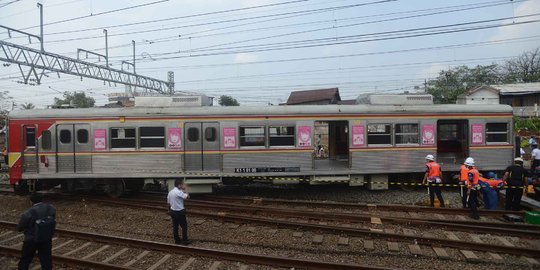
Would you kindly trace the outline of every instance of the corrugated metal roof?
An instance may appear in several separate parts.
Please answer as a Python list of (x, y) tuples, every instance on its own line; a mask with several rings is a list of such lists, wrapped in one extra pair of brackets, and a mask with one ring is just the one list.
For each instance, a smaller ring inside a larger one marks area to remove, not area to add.
[(341, 100), (339, 96), (339, 92), (338, 88), (331, 88), (327, 89), (308, 90), (302, 91), (295, 91), (291, 92), (286, 104), (289, 105), (311, 102), (325, 100), (332, 100), (337, 94), (337, 101)]
[(529, 83), (509, 84), (497, 85), (491, 86), (494, 88), (500, 91), (500, 95), (523, 95), (527, 94), (540, 93), (540, 82), (535, 82), (537, 83)]

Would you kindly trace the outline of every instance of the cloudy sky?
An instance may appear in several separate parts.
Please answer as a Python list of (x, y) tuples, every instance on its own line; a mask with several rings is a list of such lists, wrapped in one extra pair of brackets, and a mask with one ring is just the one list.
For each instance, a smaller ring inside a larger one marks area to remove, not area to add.
[[(237, 98), (242, 105), (264, 105), (285, 102), (291, 91), (338, 87), (343, 99), (353, 99), (364, 93), (388, 93), (413, 90), (415, 86), (422, 86), (425, 80), (436, 77), (440, 70), (463, 64), (473, 66), (500, 62), (540, 46), (540, 4), (540, 0), (275, 0), (79, 0), (0, 0), (0, 25), (39, 35), (39, 15), (38, 2), (44, 4), (44, 45), (46, 51), (75, 58), (77, 49), (81, 48), (104, 54), (105, 41), (103, 29), (108, 31), (110, 67), (120, 69), (122, 60), (131, 61), (132, 53), (131, 40), (136, 42), (136, 73), (162, 80), (167, 80), (167, 71), (174, 71), (176, 91), (198, 92), (215, 97), (225, 94)], [(105, 84), (100, 81), (63, 74), (48, 74), (39, 86), (23, 85), (17, 65), (0, 67), (0, 91), (9, 91), (17, 104), (30, 102), (42, 108), (50, 104), (65, 91), (85, 91), (96, 99), (98, 105), (106, 104), (108, 93), (123, 92), (125, 87)], [(7, 31), (0, 29), (0, 40), (39, 49), (37, 41), (28, 44), (28, 38), (15, 34), (9, 37)], [(89, 57), (86, 61), (102, 64), (96, 57)]]

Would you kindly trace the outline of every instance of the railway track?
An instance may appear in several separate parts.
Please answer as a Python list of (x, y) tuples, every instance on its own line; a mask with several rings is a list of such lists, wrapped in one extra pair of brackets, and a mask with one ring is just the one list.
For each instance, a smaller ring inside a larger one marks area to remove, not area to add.
[[(149, 270), (162, 269), (167, 265), (180, 266), (180, 269), (247, 269), (254, 267), (261, 269), (278, 267), (289, 268), (330, 269), (392, 269), (383, 267), (376, 267), (356, 264), (334, 263), (328, 262), (251, 254), (193, 247), (181, 246), (164, 243), (129, 238), (61, 229), (56, 229), (56, 236), (53, 241), (53, 262), (68, 265), (75, 267), (90, 267), (96, 269), (145, 269)], [(0, 253), (9, 256), (19, 256), (23, 235), (12, 231), (17, 224), (5, 221), (0, 221)]]
[[(402, 234), (394, 230), (377, 229), (376, 227), (383, 224), (385, 219), (381, 218), (375, 222), (371, 221), (371, 225), (375, 224), (374, 228), (357, 228), (353, 227), (350, 220), (342, 219), (339, 225), (319, 221), (321, 216), (332, 213), (319, 214), (318, 218), (311, 214), (306, 217), (308, 221), (297, 221), (303, 218), (301, 214), (292, 210), (287, 210), (287, 217), (295, 216), (296, 221), (276, 217), (279, 210), (273, 209), (270, 214), (259, 209), (251, 210), (243, 211), (236, 207), (211, 204), (198, 208), (204, 203), (191, 201), (188, 214), (214, 220), (219, 220), (233, 224), (245, 224), (269, 226), (273, 227), (295, 229), (300, 228), (305, 231), (318, 232), (342, 235), (348, 240), (339, 240), (347, 243), (351, 237), (368, 238), (387, 241), (389, 249), (394, 249), (401, 244), (407, 247), (412, 254), (417, 255), (422, 254), (422, 248), (432, 248), (438, 256), (444, 257), (443, 248), (456, 249), (468, 259), (476, 259), (471, 250), (486, 253), (495, 260), (504, 258), (498, 254), (509, 254), (517, 256), (527, 256), (522, 259), (535, 264), (539, 262), (535, 259), (540, 258), (537, 248), (519, 246), (510, 242), (502, 236), (494, 236), (499, 244), (489, 243), (484, 243), (478, 235), (479, 231), (497, 229), (499, 234), (512, 233), (521, 237), (530, 237), (529, 232), (535, 236), (533, 241), (539, 242), (538, 228), (517, 229), (512, 231), (488, 226), (475, 226), (471, 228), (462, 224), (447, 224), (440, 220), (441, 226), (457, 230), (464, 230), (470, 232), (473, 240), (467, 237), (463, 241), (454, 233), (450, 231), (444, 231), (444, 238), (433, 235), (421, 235), (410, 229), (403, 229)], [(94, 200), (94, 202), (125, 207), (163, 211), (168, 209), (163, 206), (158, 206), (134, 200), (128, 201)], [(421, 221), (403, 220), (398, 223), (416, 226)], [(373, 246), (373, 241), (369, 240), (365, 242), (368, 248)], [(318, 223), (309, 222), (310, 219), (316, 219)], [(336, 215), (336, 220), (343, 216)], [(214, 212), (208, 211), (210, 209), (218, 210)], [(428, 222), (429, 226), (437, 224)], [(318, 235), (318, 240), (324, 236)]]

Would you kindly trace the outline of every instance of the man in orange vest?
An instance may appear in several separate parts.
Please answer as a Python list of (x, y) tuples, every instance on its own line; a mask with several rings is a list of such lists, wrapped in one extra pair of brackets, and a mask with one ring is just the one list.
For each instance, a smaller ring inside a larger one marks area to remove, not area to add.
[(430, 199), (430, 203), (431, 207), (434, 207), (434, 198), (436, 194), (441, 207), (445, 207), (444, 201), (441, 193), (442, 177), (442, 173), (440, 165), (436, 163), (433, 155), (426, 155), (426, 172), (423, 181), (424, 186), (428, 182), (428, 188)]
[[(468, 173), (469, 169), (467, 167), (465, 163), (461, 165), (459, 178), (460, 184), (460, 193), (462, 200), (462, 204), (463, 208), (467, 208), (467, 193)], [(471, 158), (467, 158), (464, 162), (470, 161)]]
[(479, 219), (479, 215), (477, 207), (478, 203), (477, 199), (479, 186), (479, 171), (475, 168), (475, 164), (474, 159), (470, 157), (466, 159), (465, 164), (469, 170), (468, 172), (467, 191), (467, 201), (468, 205), (471, 210), (471, 214), (470, 217), (474, 219)]

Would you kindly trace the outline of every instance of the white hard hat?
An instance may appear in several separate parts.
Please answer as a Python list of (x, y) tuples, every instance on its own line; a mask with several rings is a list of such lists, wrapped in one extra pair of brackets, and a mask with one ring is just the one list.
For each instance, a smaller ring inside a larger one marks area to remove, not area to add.
[(465, 160), (464, 165), (469, 166), (474, 166), (475, 161), (474, 160), (473, 158), (469, 157)]
[(427, 160), (434, 161), (435, 159), (433, 155), (428, 155), (424, 158)]
[(520, 157), (516, 157), (514, 160), (514, 162), (519, 162), (523, 163), (524, 162), (522, 158)]

